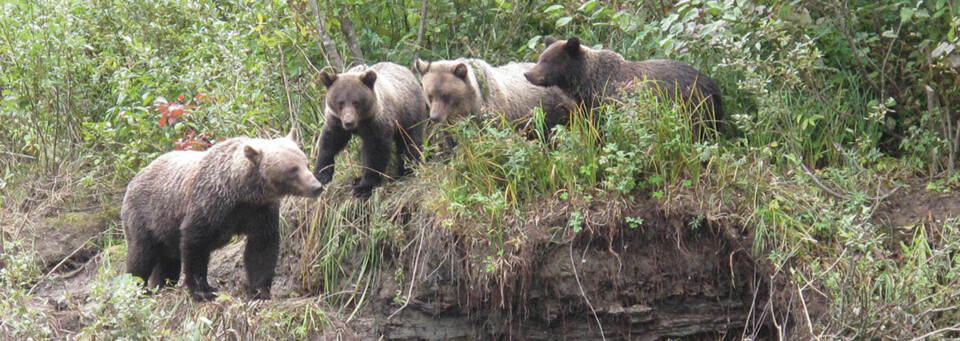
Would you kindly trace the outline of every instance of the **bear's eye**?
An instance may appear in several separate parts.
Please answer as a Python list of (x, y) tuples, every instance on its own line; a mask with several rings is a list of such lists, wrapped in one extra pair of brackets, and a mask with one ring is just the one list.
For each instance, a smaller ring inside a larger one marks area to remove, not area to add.
[(340, 109), (344, 108), (344, 107), (346, 103), (345, 101), (341, 100), (338, 105)]
[(287, 170), (287, 174), (291, 175), (295, 175), (298, 171), (298, 168), (300, 167), (294, 166)]
[(354, 107), (359, 107), (359, 101), (355, 100), (352, 103)]

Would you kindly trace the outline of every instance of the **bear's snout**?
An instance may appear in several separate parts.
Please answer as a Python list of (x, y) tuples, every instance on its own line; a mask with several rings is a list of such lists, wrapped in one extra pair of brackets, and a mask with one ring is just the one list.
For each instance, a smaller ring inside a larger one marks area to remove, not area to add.
[(308, 191), (308, 196), (314, 198), (318, 197), (323, 191), (323, 187), (319, 182), (315, 182)]
[(431, 113), (430, 118), (432, 122), (436, 123), (440, 123), (444, 121), (444, 116), (436, 113)]
[(347, 106), (343, 110), (340, 118), (343, 129), (348, 130), (353, 130), (357, 128), (358, 124), (358, 114), (356, 108), (351, 106)]
[(524, 77), (531, 83), (538, 86), (542, 85), (543, 81), (542, 77), (538, 77), (531, 71), (529, 71), (524, 73)]

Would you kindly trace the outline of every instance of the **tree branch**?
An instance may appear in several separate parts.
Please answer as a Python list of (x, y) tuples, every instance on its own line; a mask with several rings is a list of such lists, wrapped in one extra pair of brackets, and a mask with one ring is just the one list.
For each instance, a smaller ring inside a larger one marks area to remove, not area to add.
[(344, 65), (343, 60), (338, 51), (335, 43), (326, 30), (327, 25), (320, 12), (320, 10), (316, 0), (309, 0), (309, 4), (311, 7), (316, 19), (317, 31), (322, 43), (321, 48), (323, 53), (329, 60), (329, 64), (335, 68), (337, 72), (343, 71)]
[(366, 60), (365, 59), (359, 45), (355, 32), (353, 23), (349, 16), (348, 10), (342, 9), (339, 18), (340, 21), (341, 31), (344, 36), (353, 58), (362, 62)]
[(420, 57), (420, 52), (423, 48), (422, 46), (425, 30), (425, 23), (427, 16), (428, 0), (422, 0), (422, 4), (416, 44), (416, 50), (412, 62), (413, 67), (415, 68), (416, 62)]

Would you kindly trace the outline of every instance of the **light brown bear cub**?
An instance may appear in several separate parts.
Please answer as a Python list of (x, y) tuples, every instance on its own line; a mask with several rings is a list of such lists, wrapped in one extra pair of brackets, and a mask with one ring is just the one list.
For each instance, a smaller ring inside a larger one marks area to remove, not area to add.
[(430, 109), (430, 119), (436, 122), (443, 122), (449, 119), (456, 120), (469, 117), (487, 121), (501, 118), (520, 127), (526, 126), (530, 122), (534, 108), (542, 106), (545, 116), (546, 129), (558, 124), (565, 124), (571, 110), (576, 109), (573, 100), (556, 87), (542, 87), (531, 85), (523, 75), (533, 67), (534, 63), (510, 63), (496, 68), (479, 59), (459, 59), (427, 62), (418, 59), (417, 68), (421, 76), (421, 81)]
[(621, 55), (609, 50), (595, 50), (581, 45), (577, 36), (563, 42), (548, 36), (545, 40), (546, 49), (540, 55), (537, 64), (524, 75), (532, 84), (547, 87), (556, 86), (588, 108), (596, 107), (608, 98), (617, 96), (621, 88), (630, 85), (635, 81), (652, 89), (659, 95), (666, 95), (671, 100), (679, 99), (690, 108), (709, 115), (705, 118), (712, 122), (721, 121), (723, 114), (720, 89), (713, 79), (702, 74), (692, 67), (683, 63), (672, 60), (651, 60), (636, 62), (627, 61)]
[(396, 64), (384, 62), (370, 66), (360, 65), (340, 74), (321, 73), (321, 81), (327, 89), (325, 108), (325, 124), (320, 137), (320, 149), (314, 173), (320, 182), (326, 184), (332, 180), (335, 156), (343, 150), (353, 135), (359, 135), (362, 141), (361, 157), (364, 168), (362, 177), (356, 183), (353, 192), (356, 197), (369, 197), (373, 189), (381, 184), (386, 168), (395, 148), (398, 155), (398, 163), (401, 175), (408, 173), (403, 160), (420, 161), (424, 126), (428, 117), (422, 92), (413, 73), (408, 69)]
[(207, 151), (177, 151), (166, 153), (152, 162), (132, 179), (126, 190), (121, 213), (128, 249), (126, 263), (127, 272), (143, 279), (150, 287), (177, 284), (182, 268), (190, 295), (197, 300), (213, 299), (216, 290), (208, 283), (207, 274), (210, 252), (226, 245), (234, 235), (247, 235), (244, 257), (246, 276), (245, 293), (253, 299), (269, 299), (279, 248), (279, 200), (286, 195), (317, 197), (323, 188), (309, 170), (306, 156), (297, 145), (296, 132), (292, 131), (287, 137), (269, 140), (261, 139), (235, 138), (217, 143)]

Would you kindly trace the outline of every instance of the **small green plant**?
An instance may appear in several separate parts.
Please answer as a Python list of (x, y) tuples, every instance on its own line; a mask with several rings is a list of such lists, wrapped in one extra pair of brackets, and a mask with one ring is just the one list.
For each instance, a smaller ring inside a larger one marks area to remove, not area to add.
[(626, 222), (630, 228), (634, 229), (638, 228), (643, 225), (644, 221), (644, 219), (639, 217), (632, 217), (628, 216), (624, 218)]
[(163, 339), (165, 334), (162, 327), (169, 317), (167, 312), (161, 308), (154, 298), (144, 296), (143, 281), (128, 274), (114, 276), (102, 270), (93, 285), (88, 301), (92, 304), (92, 313), (88, 316), (90, 320), (81, 333), (85, 336), (92, 339)]
[(583, 214), (579, 211), (575, 211), (570, 213), (567, 224), (568, 228), (572, 228), (574, 233), (577, 234), (583, 230), (584, 226), (584, 218)]

